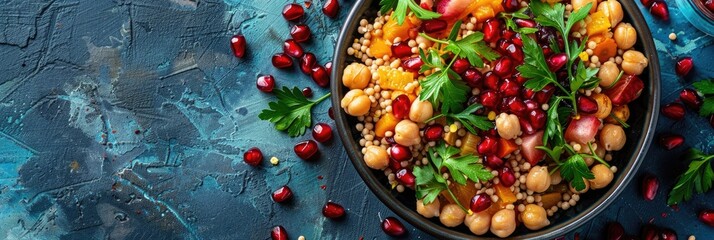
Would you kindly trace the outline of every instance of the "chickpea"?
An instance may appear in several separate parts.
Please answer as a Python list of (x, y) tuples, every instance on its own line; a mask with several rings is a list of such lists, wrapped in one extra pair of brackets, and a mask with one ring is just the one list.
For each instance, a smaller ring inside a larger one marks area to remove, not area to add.
[(611, 112), (612, 108), (612, 103), (610, 99), (607, 95), (600, 93), (599, 94), (595, 94), (591, 95), (591, 99), (592, 98), (596, 101), (598, 106), (598, 111), (593, 115), (596, 117), (600, 119), (604, 119), (608, 117)]
[(615, 62), (608, 61), (601, 65), (600, 70), (599, 68), (598, 76), (601, 80), (599, 84), (602, 88), (607, 88), (611, 87), (616, 80), (620, 72), (619, 68)]
[(616, 0), (606, 0), (608, 1), (603, 1), (599, 4), (597, 9), (605, 14), (609, 18), (611, 26), (615, 26), (619, 23), (620, 23), (624, 16), (621, 4)]
[(542, 207), (535, 204), (527, 204), (525, 210), (521, 214), (521, 219), (524, 224), (528, 229), (533, 230), (537, 230), (542, 228), (550, 224), (550, 221), (548, 220), (546, 210)]
[(526, 178), (526, 183), (527, 189), (536, 192), (540, 193), (546, 191), (550, 187), (551, 183), (551, 178), (547, 167), (543, 166), (535, 166), (530, 169), (528, 174)]
[(505, 139), (513, 139), (517, 138), (521, 130), (518, 118), (516, 115), (512, 114), (501, 113), (495, 120), (496, 124), (496, 128), (500, 136)]
[(590, 9), (590, 13), (595, 13), (597, 8), (598, 4), (597, 0), (571, 0), (571, 3), (573, 7), (573, 12), (574, 12), (584, 7), (589, 3), (592, 3), (592, 8)]
[(473, 233), (477, 235), (482, 235), (488, 232), (490, 227), (491, 219), (491, 215), (486, 211), (482, 211), (480, 212), (471, 214), (466, 216), (464, 223), (469, 229)]
[(643, 71), (648, 65), (648, 59), (641, 52), (634, 50), (627, 50), (623, 55), (623, 60), (621, 66), (623, 71), (628, 74), (633, 75), (640, 75)]
[(408, 147), (414, 145), (419, 144), (421, 140), (419, 133), (419, 128), (417, 124), (409, 120), (402, 120), (396, 125), (394, 139), (397, 143)]
[(353, 89), (348, 92), (343, 98), (341, 102), (341, 106), (347, 114), (354, 116), (362, 116), (368, 113), (370, 109), (371, 103), (370, 99), (362, 90), (358, 89)]
[(615, 151), (620, 150), (624, 147), (626, 140), (626, 136), (624, 131), (622, 127), (618, 125), (610, 124), (605, 124), (600, 133), (600, 141), (605, 150), (610, 151)]
[(417, 206), (416, 208), (418, 213), (427, 218), (438, 217), (440, 212), (440, 202), (438, 198), (437, 197), (434, 201), (428, 204), (424, 205), (422, 200), (421, 199), (416, 202)]
[(637, 32), (631, 24), (627, 23), (621, 23), (617, 25), (614, 31), (614, 39), (619, 48), (625, 50), (632, 48), (635, 44), (637, 40)]
[(594, 190), (599, 189), (601, 189), (605, 187), (613, 180), (614, 176), (613, 172), (611, 171), (609, 167), (608, 167), (603, 164), (597, 164), (597, 165), (592, 166), (591, 171), (595, 177), (595, 178), (589, 180), (591, 188)]
[(569, 185), (569, 190), (574, 193), (582, 194), (587, 192), (590, 188), (590, 181), (589, 183), (588, 179), (583, 178), (583, 180), (585, 184), (585, 188), (580, 191), (577, 191), (573, 186), (571, 182)]
[(562, 181), (562, 177), (560, 173), (560, 170), (556, 170), (553, 174), (550, 175), (550, 179), (551, 185), (557, 185), (561, 183)]
[(490, 229), (493, 234), (499, 237), (504, 238), (509, 236), (515, 231), (516, 227), (516, 219), (515, 210), (503, 209), (495, 213), (491, 219), (491, 224)]
[(428, 101), (422, 101), (417, 98), (414, 101), (411, 105), (409, 115), (409, 119), (415, 122), (419, 123), (423, 123), (427, 120), (431, 118), (433, 115), (433, 108), (432, 104)]
[(363, 64), (359, 63), (353, 63), (349, 65), (344, 69), (342, 80), (343, 85), (351, 89), (364, 89), (369, 83), (371, 79), (372, 74), (369, 68)]
[(440, 214), (439, 218), (442, 224), (448, 227), (455, 227), (462, 224), (466, 216), (466, 212), (461, 209), (458, 205), (454, 204), (448, 204), (443, 207)]
[(617, 119), (616, 119), (611, 116), (606, 119), (606, 122), (609, 123), (615, 124), (619, 124), (621, 123), (617, 120), (619, 119), (620, 121), (625, 122), (629, 119), (630, 115), (630, 111), (628, 106), (626, 105), (621, 105), (623, 106), (618, 106), (614, 107), (612, 111), (612, 115), (617, 118)]
[(383, 169), (387, 167), (389, 163), (389, 158), (385, 149), (377, 146), (368, 146), (364, 155), (364, 160), (368, 167), (379, 170)]

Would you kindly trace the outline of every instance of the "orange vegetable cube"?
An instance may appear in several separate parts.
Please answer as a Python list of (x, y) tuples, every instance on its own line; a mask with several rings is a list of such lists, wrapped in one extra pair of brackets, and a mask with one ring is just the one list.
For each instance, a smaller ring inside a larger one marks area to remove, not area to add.
[(414, 93), (414, 89), (409, 89), (412, 91), (407, 91), (406, 86), (410, 83), (414, 81), (414, 74), (411, 72), (406, 72), (395, 69), (388, 70), (385, 68), (379, 68), (378, 71), (379, 79), (377, 82), (381, 87), (383, 89), (403, 91), (407, 93)]
[(602, 11), (598, 11), (590, 15), (591, 19), (591, 21), (587, 24), (586, 28), (587, 30), (588, 36), (592, 36), (604, 33), (605, 32), (609, 31), (609, 30), (611, 26), (609, 19)]
[(409, 38), (409, 30), (419, 25), (420, 21), (414, 16), (408, 16), (405, 20), (400, 26), (395, 18), (391, 18), (386, 22), (382, 28), (383, 32), (383, 39), (393, 42), (396, 37), (402, 38), (400, 39), (405, 40)]
[(510, 188), (504, 186), (499, 183), (494, 186), (495, 191), (498, 197), (499, 197), (499, 201), (503, 201), (506, 205), (509, 204), (516, 202), (517, 199), (515, 194), (510, 190)]
[(519, 148), (518, 147), (518, 146), (514, 141), (501, 138), (499, 138), (499, 142), (497, 151), (497, 155), (499, 158), (503, 158), (508, 155), (512, 153)]
[(396, 126), (400, 120), (395, 117), (392, 113), (388, 113), (384, 115), (377, 121), (377, 122), (375, 126), (375, 135), (380, 138), (385, 136), (385, 134), (388, 130), (393, 132)]
[(386, 55), (391, 56), (392, 55), (391, 51), (391, 47), (386, 41), (381, 38), (373, 37), (372, 40), (371, 44), (369, 48), (369, 51), (371, 55), (377, 58), (381, 58)]
[(600, 62), (604, 62), (608, 60), (608, 59), (616, 56), (617, 54), (617, 50), (618, 48), (616, 43), (612, 38), (608, 38), (603, 41), (597, 44), (595, 49), (593, 50), (593, 54), (599, 57)]
[(483, 22), (488, 19), (496, 16), (496, 14), (493, 8), (487, 5), (483, 5), (485, 6), (479, 6), (477, 9), (476, 7), (475, 11), (471, 13), (477, 18), (478, 22)]

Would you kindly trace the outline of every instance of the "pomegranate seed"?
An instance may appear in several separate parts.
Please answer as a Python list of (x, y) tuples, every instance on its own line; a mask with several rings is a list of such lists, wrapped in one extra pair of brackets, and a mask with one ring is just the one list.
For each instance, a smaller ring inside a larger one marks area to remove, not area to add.
[(484, 139), (479, 144), (477, 148), (478, 153), (483, 155), (488, 154), (495, 154), (498, 146), (498, 142), (497, 139), (490, 137), (484, 137)]
[(640, 234), (640, 237), (644, 240), (659, 240), (659, 229), (655, 226), (651, 224), (647, 224), (642, 227)]
[(538, 103), (542, 105), (548, 103), (548, 102), (554, 93), (556, 89), (553, 85), (548, 85), (540, 91), (536, 93), (533, 99), (534, 100)]
[(714, 0), (706, 0), (706, 2), (704, 4), (707, 8), (709, 10), (713, 12), (714, 12)]
[(286, 54), (290, 56), (295, 58), (299, 58), (303, 56), (304, 52), (303, 48), (294, 40), (293, 39), (289, 39), (284, 42), (283, 49)]
[(501, 84), (499, 88), (499, 92), (504, 96), (507, 97), (511, 97), (518, 96), (520, 92), (520, 85), (516, 82), (512, 80), (508, 79), (504, 79)]
[(567, 55), (564, 53), (559, 53), (551, 56), (547, 58), (547, 64), (550, 70), (554, 72), (562, 68), (567, 62)]
[(483, 106), (491, 109), (495, 109), (498, 105), (499, 106), (502, 99), (497, 92), (491, 90), (487, 90), (480, 94), (480, 101)]
[(447, 27), (447, 22), (443, 20), (437, 19), (433, 19), (431, 20), (426, 20), (422, 22), (422, 27), (424, 32), (427, 33), (433, 33), (441, 31), (446, 29)]
[(316, 57), (313, 53), (307, 52), (300, 59), (300, 68), (303, 73), (307, 75), (311, 75), (312, 69), (317, 63), (317, 61)]
[(648, 8), (652, 6), (652, 4), (656, 1), (654, 0), (640, 0), (640, 1), (644, 6)]
[(641, 190), (643, 196), (645, 200), (649, 201), (653, 201), (655, 199), (659, 185), (659, 181), (658, 180), (655, 176), (650, 174), (646, 174), (643, 179), (642, 181)]
[(523, 132), (528, 135), (534, 134), (536, 131), (533, 126), (528, 120), (521, 118), (519, 118), (519, 124)]
[(665, 134), (660, 137), (660, 145), (666, 149), (671, 150), (683, 144), (685, 140), (683, 136), (676, 134)]
[(522, 63), (524, 59), (524, 54), (521, 48), (519, 48), (516, 44), (512, 43), (509, 44), (503, 47), (502, 52), (511, 58), (520, 63)]
[(693, 68), (693, 59), (690, 57), (685, 57), (677, 61), (675, 68), (677, 75), (682, 76), (686, 76)]
[(710, 226), (714, 227), (714, 210), (706, 209), (708, 210), (704, 210), (699, 213), (698, 217), (700, 221)]
[(463, 80), (471, 87), (473, 88), (480, 87), (483, 83), (483, 78), (484, 78), (480, 71), (476, 69), (472, 68), (468, 68), (462, 75)]
[(506, 101), (506, 105), (508, 110), (512, 113), (518, 115), (522, 115), (527, 109), (527, 107), (525, 103), (518, 98), (516, 97), (509, 97)]
[(529, 121), (533, 128), (535, 132), (536, 131), (541, 129), (545, 126), (546, 122), (546, 112), (540, 109), (535, 109), (529, 112)]
[(279, 53), (272, 56), (272, 63), (276, 68), (280, 68), (282, 69), (291, 67), (293, 63), (293, 61), (287, 54), (283, 53)]
[(652, 15), (662, 20), (667, 21), (668, 21), (669, 17), (669, 11), (666, 2), (660, 0), (656, 0), (651, 6), (649, 10)]
[(443, 134), (443, 126), (439, 124), (433, 124), (428, 126), (427, 126), (424, 131), (424, 139), (430, 142), (433, 141), (437, 141), (441, 139)]
[[(523, 88), (521, 95), (523, 98), (529, 100), (534, 98), (536, 92), (531, 89), (525, 88)], [(533, 102), (535, 103), (534, 100)]]
[(405, 119), (409, 117), (410, 108), (411, 104), (410, 100), (408, 96), (404, 94), (402, 94), (395, 98), (392, 102), (392, 112), (397, 119)]
[(324, 66), (327, 71), (328, 75), (331, 75), (332, 71), (332, 63), (331, 61), (326, 63), (325, 64)]
[(396, 144), (391, 147), (390, 148), (390, 156), (394, 159), (401, 162), (402, 161), (406, 161), (411, 159), (412, 158), (412, 154), (411, 150), (407, 147), (406, 147), (402, 145)]
[(536, 102), (532, 100), (528, 99), (530, 100), (524, 100), (524, 102), (526, 106), (527, 110), (533, 110), (540, 109), (540, 105)]
[(286, 20), (290, 21), (295, 20), (302, 17), (304, 15), (304, 11), (303, 7), (297, 4), (287, 4), (283, 9), (282, 14)]
[(302, 89), (302, 94), (307, 98), (311, 98), (313, 96), (313, 92), (311, 88), (309, 87), (305, 87), (307, 88)]
[(327, 202), (323, 208), (322, 210), (322, 214), (326, 217), (332, 219), (337, 219), (343, 217), (345, 214), (345, 208), (340, 205), (336, 203), (331, 202)]
[(328, 111), (328, 115), (333, 121), (334, 119), (334, 113), (332, 105), (331, 107), (329, 107)]
[(388, 235), (390, 236), (399, 237), (404, 235), (408, 232), (407, 231), (403, 224), (397, 219), (393, 217), (387, 217), (382, 221), (381, 226), (382, 230)]
[(325, 68), (322, 66), (316, 65), (318, 66), (313, 67), (311, 71), (311, 77), (315, 83), (319, 86), (324, 88), (328, 87), (330, 79), (328, 74)]
[(606, 239), (609, 240), (620, 240), (624, 239), (625, 235), (625, 231), (623, 227), (620, 223), (616, 222), (611, 222), (607, 224), (606, 233)]
[(249, 165), (252, 166), (257, 166), (261, 163), (263, 159), (263, 155), (260, 149), (259, 149), (255, 147), (248, 149), (244, 154), (244, 162)]
[(409, 71), (416, 72), (418, 72), (423, 64), (424, 64), (420, 57), (411, 57), (413, 58), (408, 58), (403, 61), (402, 60), (401, 66), (405, 69)]
[(240, 34), (236, 35), (234, 35), (231, 39), (231, 48), (234, 54), (237, 58), (243, 58), (245, 54), (246, 42), (246, 40), (244, 36)]
[(702, 104), (702, 101), (698, 94), (695, 90), (691, 89), (685, 89), (680, 92), (680, 100), (684, 103), (690, 108), (696, 111), (698, 111)]
[(493, 71), (489, 71), (484, 74), (484, 85), (485, 85), (487, 89), (494, 90), (498, 90), (498, 84), (500, 80), (500, 76), (499, 78)]
[(499, 174), (500, 184), (501, 184), (506, 187), (510, 187), (515, 183), (516, 179), (514, 172), (508, 167), (504, 167), (500, 170)]
[(680, 103), (674, 102), (675, 103), (671, 103), (664, 105), (661, 109), (661, 114), (673, 120), (678, 121), (684, 119), (685, 113), (685, 109), (684, 105)]
[(271, 236), (272, 240), (288, 240), (288, 235), (286, 229), (282, 226), (275, 226), (271, 231)]
[(659, 239), (662, 240), (677, 240), (677, 234), (672, 229), (662, 228), (660, 231)]
[(339, 10), (339, 4), (338, 0), (327, 0), (323, 6), (322, 11), (325, 15), (331, 18), (336, 18), (338, 14)]
[(517, 18), (513, 19), (517, 26), (521, 28), (536, 28), (537, 26), (536, 22), (534, 20), (528, 19), (522, 19)]
[(577, 102), (578, 106), (577, 106), (579, 111), (586, 114), (593, 114), (597, 112), (598, 112), (598, 106), (596, 101), (590, 97), (582, 95), (577, 97)]
[(495, 62), (495, 63), (493, 72), (497, 75), (503, 78), (511, 75), (515, 67), (513, 60), (508, 57), (502, 57)]
[(452, 66), (452, 70), (459, 74), (463, 74), (470, 66), (470, 64), (467, 59), (460, 58), (456, 60), (455, 61)]
[(389, 168), (394, 172), (396, 172), (403, 168), (401, 165), (401, 162), (396, 160), (392, 158), (389, 158)]
[(297, 42), (300, 43), (305, 42), (309, 39), (311, 35), (311, 31), (309, 27), (307, 25), (303, 24), (297, 24), (292, 27), (290, 33), (291, 37)]
[(332, 139), (332, 129), (329, 124), (322, 123), (318, 123), (313, 127), (312, 134), (313, 138), (318, 142), (324, 143), (327, 142)]
[(501, 4), (506, 12), (514, 12), (518, 10), (520, 6), (520, 5), (518, 0), (502, 0), (502, 4)]
[(470, 209), (475, 213), (477, 213), (483, 211), (487, 209), (491, 206), (492, 202), (491, 197), (484, 193), (482, 193), (474, 196), (471, 200), (470, 205)]
[(398, 43), (394, 43), (391, 47), (392, 55), (397, 58), (401, 58), (410, 56), (412, 55), (411, 46), (410, 48), (407, 42), (396, 42)]
[(501, 23), (495, 18), (490, 18), (485, 21), (483, 28), (484, 37), (484, 41), (491, 43), (495, 42), (500, 38), (501, 28)]
[(504, 161), (500, 158), (497, 156), (493, 154), (487, 154), (489, 155), (485, 155), (484, 160), (485, 165), (490, 168), (492, 169), (496, 169), (500, 168), (504, 165)]
[(287, 186), (282, 186), (272, 193), (272, 198), (275, 202), (280, 203), (282, 203), (292, 199), (293, 194), (291, 189)]
[(414, 187), (415, 183), (415, 174), (414, 176), (410, 169), (401, 169), (396, 173), (396, 177), (398, 181), (398, 182), (407, 187), (412, 188)]
[(261, 91), (267, 93), (271, 93), (273, 90), (275, 86), (275, 80), (273, 76), (271, 75), (264, 75), (258, 77), (256, 83), (257, 88)]
[(312, 140), (306, 140), (296, 144), (294, 147), (294, 151), (298, 157), (299, 157), (304, 160), (310, 160), (317, 155), (318, 155), (318, 147), (316, 142)]

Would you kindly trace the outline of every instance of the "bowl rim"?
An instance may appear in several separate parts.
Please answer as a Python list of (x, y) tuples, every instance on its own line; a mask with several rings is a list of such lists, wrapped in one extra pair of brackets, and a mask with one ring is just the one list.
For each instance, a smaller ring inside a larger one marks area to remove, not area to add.
[[(400, 217), (421, 230), (436, 237), (446, 239), (471, 239), (484, 237), (458, 231), (452, 228), (448, 228), (421, 216), (412, 208), (405, 205), (394, 196), (381, 183), (362, 159), (362, 154), (358, 144), (351, 134), (351, 128), (346, 115), (340, 106), (343, 89), (340, 79), (345, 65), (347, 46), (353, 42), (352, 35), (363, 14), (369, 7), (374, 0), (357, 0), (351, 9), (342, 27), (334, 50), (332, 78), (330, 89), (332, 93), (331, 99), (337, 131), (343, 145), (355, 169), (371, 191), (384, 204)], [(518, 236), (510, 236), (511, 239), (534, 239), (553, 238), (562, 236), (591, 220), (611, 204), (628, 185), (633, 178), (644, 159), (653, 137), (658, 118), (657, 110), (660, 104), (660, 67), (656, 48), (649, 28), (635, 1), (620, 1), (625, 13), (629, 15), (632, 24), (638, 32), (638, 38), (650, 63), (648, 67), (649, 80), (645, 90), (649, 92), (648, 108), (644, 115), (640, 138), (634, 147), (633, 153), (623, 172), (605, 194), (581, 212), (567, 220), (545, 229), (534, 231)]]

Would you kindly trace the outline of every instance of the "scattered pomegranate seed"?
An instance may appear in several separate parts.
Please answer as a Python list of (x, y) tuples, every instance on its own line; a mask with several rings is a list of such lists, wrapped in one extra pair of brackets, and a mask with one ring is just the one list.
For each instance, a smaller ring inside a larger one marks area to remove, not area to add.
[(276, 68), (280, 68), (282, 69), (291, 67), (293, 63), (293, 60), (287, 54), (283, 53), (279, 53), (272, 56), (272, 63)]
[(330, 74), (331, 76), (332, 70), (332, 63), (331, 61), (326, 63), (325, 63), (324, 67), (326, 70), (329, 76)]
[(332, 105), (331, 107), (329, 107), (328, 111), (328, 115), (333, 121), (334, 119), (334, 113)]
[(704, 3), (704, 4), (707, 8), (709, 10), (713, 12), (714, 12), (714, 0), (706, 0)]
[(556, 88), (552, 85), (548, 85), (545, 87), (540, 91), (536, 92), (534, 97), (533, 100), (535, 100), (540, 105), (548, 103), (548, 102), (552, 96), (555, 92)]
[(531, 110), (528, 117), (529, 117), (529, 121), (535, 131), (542, 129), (545, 126), (546, 122), (546, 112), (540, 109), (533, 109), (535, 110)]
[(398, 181), (398, 182), (407, 187), (412, 188), (415, 186), (415, 176), (411, 171), (411, 170), (405, 168), (400, 170), (396, 173), (396, 177)]
[(653, 4), (651, 5), (650, 10), (649, 10), (652, 15), (662, 20), (667, 21), (669, 20), (669, 11), (666, 2), (659, 0), (655, 0)]
[(500, 77), (496, 75), (493, 71), (489, 71), (484, 74), (484, 85), (485, 85), (487, 89), (494, 90), (498, 90), (498, 84), (500, 81)]
[(490, 109), (494, 109), (498, 106), (499, 106), (502, 99), (497, 92), (491, 90), (487, 90), (480, 94), (480, 101), (483, 106), (486, 107)]
[(650, 174), (646, 174), (642, 180), (641, 189), (642, 194), (645, 200), (649, 201), (653, 201), (655, 199), (659, 185), (659, 181), (658, 180), (655, 176)]
[(292, 27), (290, 33), (291, 37), (297, 42), (300, 43), (305, 42), (309, 39), (311, 35), (311, 31), (309, 27), (307, 25), (303, 24), (297, 24)]
[(506, 12), (513, 12), (517, 11), (520, 7), (519, 1), (517, 0), (502, 0), (502, 4), (501, 4)]
[(327, 0), (323, 6), (322, 11), (325, 15), (331, 18), (336, 18), (338, 14), (339, 10), (339, 5), (338, 0)]
[(490, 18), (485, 21), (483, 28), (484, 37), (484, 41), (491, 43), (495, 42), (500, 38), (501, 28), (501, 24), (498, 19), (494, 18)]
[(287, 232), (283, 226), (275, 226), (271, 231), (271, 239), (274, 240), (288, 240), (288, 237)]
[(260, 149), (259, 149), (255, 147), (248, 149), (244, 154), (244, 162), (249, 165), (253, 166), (257, 166), (261, 163), (263, 159), (263, 155)]
[(559, 54), (550, 55), (552, 56), (548, 57), (547, 62), (549, 69), (554, 72), (560, 69), (564, 66), (565, 66), (568, 60), (567, 59), (567, 55), (564, 53), (557, 53)]
[(283, 9), (282, 14), (286, 20), (290, 21), (295, 20), (300, 18), (304, 15), (304, 11), (303, 7), (297, 4), (287, 4)]
[(297, 143), (294, 147), (294, 151), (298, 157), (299, 157), (304, 160), (310, 160), (318, 154), (318, 147), (316, 142), (312, 140), (307, 140)]
[(315, 83), (319, 86), (324, 88), (328, 86), (330, 81), (329, 76), (326, 69), (322, 66), (316, 65), (318, 66), (313, 67), (311, 71), (311, 77)]
[(412, 154), (411, 150), (407, 147), (406, 147), (402, 145), (396, 144), (391, 147), (389, 152), (391, 157), (395, 160), (400, 161), (406, 161), (411, 159), (412, 158)]
[(674, 102), (675, 103), (671, 103), (664, 105), (661, 109), (661, 114), (673, 120), (678, 121), (684, 119), (685, 113), (685, 109), (684, 105), (680, 103)]
[(302, 91), (303, 96), (305, 96), (307, 98), (311, 98), (313, 96), (313, 92), (311, 88), (309, 87), (305, 87)]
[(407, 57), (412, 55), (411, 47), (409, 47), (408, 43), (404, 41), (400, 42), (397, 42), (393, 44), (392, 43), (391, 50), (393, 57), (400, 58)]
[(499, 47), (499, 51), (504, 54), (511, 58), (519, 63), (522, 63), (524, 59), (524, 54), (521, 48), (516, 45), (516, 44), (512, 43), (509, 41), (504, 41), (506, 45), (500, 46)]
[(343, 217), (345, 214), (345, 208), (340, 205), (336, 203), (331, 202), (327, 202), (323, 208), (322, 211), (323, 215), (328, 218), (333, 219), (337, 219)]
[(579, 111), (586, 114), (593, 114), (597, 112), (598, 112), (598, 105), (596, 101), (590, 97), (582, 95), (577, 97), (577, 102), (578, 106), (577, 106)]
[(243, 58), (245, 54), (246, 42), (246, 40), (244, 36), (240, 34), (236, 35), (234, 35), (231, 39), (231, 48), (234, 54), (237, 58)]
[(405, 69), (409, 71), (415, 72), (419, 71), (422, 65), (424, 64), (420, 57), (411, 57), (413, 58), (408, 58), (403, 61), (402, 60), (401, 66)]
[(394, 172), (398, 171), (403, 168), (401, 165), (400, 161), (398, 161), (392, 158), (389, 158), (389, 168)]
[(683, 136), (676, 134), (665, 134), (660, 137), (660, 145), (666, 149), (671, 150), (683, 144), (685, 140)]
[(272, 198), (274, 201), (278, 203), (282, 203), (288, 201), (292, 199), (293, 193), (291, 189), (287, 186), (282, 186), (272, 193)]
[(642, 227), (640, 234), (640, 236), (642, 240), (659, 240), (659, 229), (655, 226), (651, 224), (647, 224)]
[(677, 75), (682, 76), (686, 76), (693, 68), (693, 59), (690, 57), (684, 57), (677, 61), (675, 68)]
[(500, 184), (501, 184), (506, 187), (510, 187), (515, 183), (516, 179), (514, 172), (508, 167), (503, 167), (499, 173)]
[(486, 154), (484, 158), (484, 162), (486, 166), (492, 169), (497, 169), (503, 166), (504, 165), (504, 161), (500, 158), (497, 156), (493, 154)]
[(493, 71), (495, 74), (503, 78), (506, 77), (510, 76), (515, 68), (515, 65), (512, 59), (509, 58), (504, 56), (497, 60), (496, 60)]
[(712, 227), (714, 227), (714, 210), (706, 209), (708, 210), (704, 210), (699, 213), (698, 217), (700, 221)]
[(477, 213), (483, 211), (487, 209), (491, 206), (492, 202), (491, 197), (484, 193), (482, 193), (474, 196), (471, 200), (470, 205), (470, 209), (475, 213)]
[(441, 139), (443, 134), (443, 126), (439, 124), (434, 124), (427, 126), (424, 131), (424, 136), (426, 140), (430, 142), (433, 141), (437, 141)]
[(698, 94), (695, 90), (691, 89), (687, 88), (689, 89), (685, 89), (680, 92), (680, 100), (684, 103), (690, 108), (696, 111), (698, 111), (702, 104), (702, 101)]
[(483, 155), (488, 154), (495, 154), (496, 151), (498, 146), (498, 140), (492, 137), (484, 137), (484, 138), (481, 142), (477, 147), (477, 149), (478, 153)]
[(607, 224), (606, 233), (606, 239), (609, 240), (620, 240), (624, 239), (625, 235), (625, 232), (623, 227), (620, 223), (616, 222), (611, 222)]
[(656, 0), (640, 0), (641, 3), (647, 8), (651, 7), (652, 5), (655, 1)]
[(387, 235), (395, 237), (399, 237), (404, 235), (408, 232), (407, 231), (403, 224), (397, 219), (393, 217), (386, 217), (382, 222), (381, 227), (382, 229)]
[(659, 240), (677, 240), (677, 234), (671, 229), (665, 228), (661, 228), (660, 231)]
[(317, 61), (316, 57), (313, 53), (307, 52), (300, 59), (300, 68), (303, 73), (307, 75), (311, 75), (312, 69), (317, 63)]
[(258, 77), (256, 83), (257, 88), (261, 91), (267, 93), (271, 93), (273, 90), (275, 86), (275, 80), (273, 76), (271, 75), (264, 75)]
[(470, 66), (470, 64), (467, 59), (460, 58), (456, 60), (455, 60), (452, 66), (452, 70), (459, 74), (463, 74)]
[(313, 127), (312, 134), (313, 138), (318, 142), (324, 143), (327, 142), (332, 139), (332, 129), (329, 124), (322, 123), (318, 123)]
[(507, 78), (502, 81), (499, 87), (499, 92), (505, 97), (514, 97), (519, 95), (521, 89), (520, 88), (520, 84), (513, 80)]
[(517, 18), (513, 19), (517, 26), (523, 28), (525, 27), (530, 28), (536, 28), (537, 26), (536, 22), (534, 20), (528, 19), (522, 19)]
[(484, 78), (480, 71), (474, 68), (468, 68), (462, 75), (463, 80), (472, 88), (479, 87), (483, 84), (483, 78)]
[(404, 94), (397, 96), (392, 102), (392, 112), (397, 119), (405, 119), (409, 117), (410, 108), (411, 104), (410, 100), (408, 96)]
[(296, 58), (300, 58), (303, 56), (304, 52), (303, 48), (294, 40), (293, 39), (289, 39), (284, 42), (283, 49), (286, 54), (292, 57)]
[(432, 19), (430, 20), (426, 20), (422, 22), (422, 29), (423, 29), (425, 33), (433, 33), (441, 31), (446, 29), (447, 27), (447, 22), (443, 20), (437, 19)]
[(510, 112), (520, 116), (524, 113), (526, 112), (527, 108), (526, 104), (517, 97), (509, 97), (506, 101), (505, 103), (507, 107), (507, 108)]

